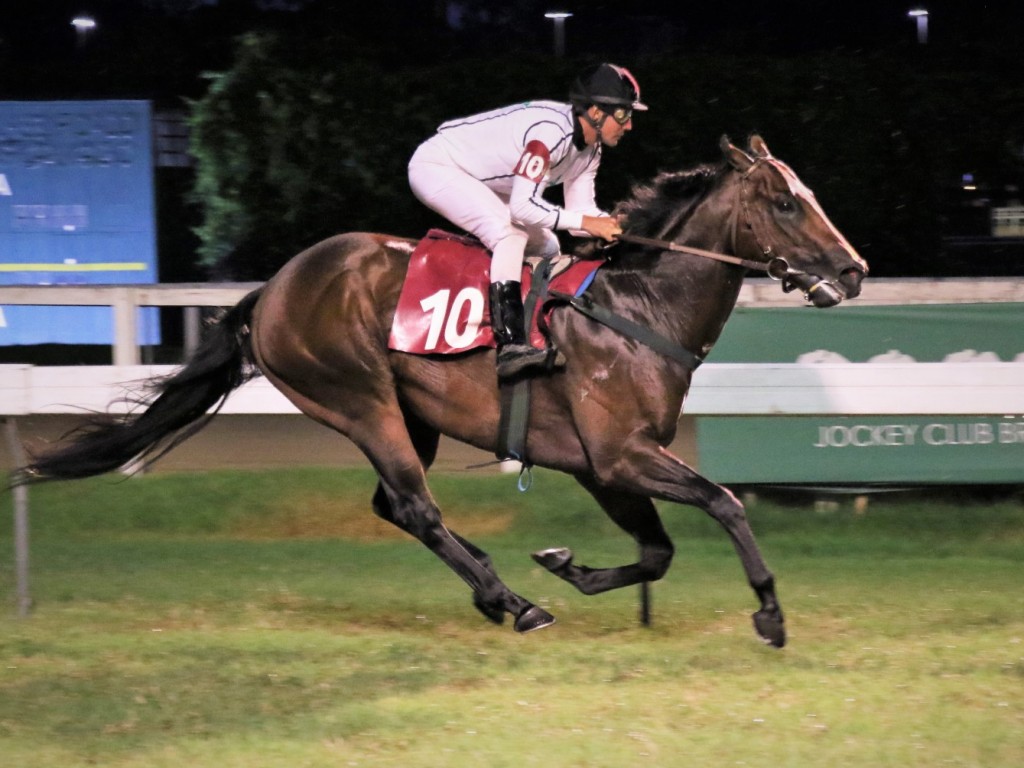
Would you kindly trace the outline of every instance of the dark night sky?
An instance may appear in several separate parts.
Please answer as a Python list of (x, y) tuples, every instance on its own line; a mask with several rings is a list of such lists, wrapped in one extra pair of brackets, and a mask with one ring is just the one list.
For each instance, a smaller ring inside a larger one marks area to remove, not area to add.
[[(645, 0), (609, 2), (574, 0), (559, 2), (536, 0), (496, 3), (489, 0), (450, 0), (467, 8), (470, 15), (481, 8), (505, 14), (511, 34), (495, 37), (496, 44), (545, 50), (550, 46), (552, 24), (542, 17), (543, 10), (566, 9), (576, 14), (566, 24), (567, 49), (571, 55), (595, 44), (620, 49), (627, 59), (630, 47), (642, 48), (652, 38), (671, 39), (680, 51), (706, 47), (757, 50), (785, 55), (809, 50), (866, 49), (914, 41), (916, 23), (906, 15), (914, 3), (889, 0), (778, 0), (774, 2), (733, 0), (729, 3)], [(286, 24), (288, 14), (253, 11), (256, 0), (4, 0), (0, 5), (13, 5), (0, 15), (0, 56), (21, 65), (64, 57), (75, 49), (76, 35), (69, 22), (74, 14), (89, 13), (99, 22), (89, 44), (113, 46), (126, 51), (125, 65), (130, 65), (129, 49), (144, 42), (177, 52), (177, 60), (219, 63), (219, 49), (228, 48), (231, 36), (255, 24)], [(999, 38), (1013, 40), (1023, 38), (1024, 3), (1012, 1), (934, 0), (922, 4), (931, 11), (928, 23), (930, 45), (955, 48)], [(319, 0), (336, 22), (367, 36), (415, 35), (444, 16), (445, 0), (377, 0), (373, 3)], [(282, 2), (301, 5), (304, 0), (276, 0)]]
[[(339, 45), (338, 59), (370, 55), (411, 69), (465, 56), (481, 60), (518, 55), (543, 56), (552, 52), (553, 25), (542, 13), (559, 8), (575, 14), (565, 24), (567, 56), (575, 60), (612, 60), (641, 72), (661, 55), (697, 57), (710, 53), (746, 53), (784, 57), (826, 52), (855, 60), (873, 51), (894, 50), (911, 62), (925, 52), (933, 73), (969, 63), (981, 76), (974, 104), (985, 103), (984, 83), (1001, 84), (1019, 82), (1020, 68), (1008, 65), (1024, 37), (1024, 0), (924, 0), (929, 12), (927, 49), (917, 45), (915, 21), (906, 14), (916, 4), (899, 0), (731, 0), (727, 4), (710, 0), (519, 0), (281, 0), (261, 0), (0, 0), (0, 99), (138, 98), (151, 100), (160, 108), (181, 108), (183, 97), (197, 99), (206, 91), (204, 72), (230, 69), (236, 38), (248, 29), (293, 27), (312, 40), (363, 40), (363, 47)], [(99, 25), (82, 41), (69, 22), (77, 14), (91, 14)], [(446, 24), (455, 5), (469, 21), (461, 30)], [(289, 4), (306, 9), (299, 13), (280, 10)], [(971, 125), (979, 114), (964, 115), (963, 125)]]

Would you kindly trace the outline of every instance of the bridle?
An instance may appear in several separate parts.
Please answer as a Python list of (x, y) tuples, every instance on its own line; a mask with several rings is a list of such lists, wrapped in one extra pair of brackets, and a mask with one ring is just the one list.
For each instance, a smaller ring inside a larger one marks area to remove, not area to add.
[(760, 261), (679, 244), (668, 240), (623, 233), (616, 237), (618, 241), (669, 251), (689, 254), (740, 267), (749, 270), (764, 272), (771, 278), (781, 282), (782, 291), (787, 293), (797, 289), (802, 291), (806, 300), (819, 307), (832, 306), (841, 302), (846, 293), (831, 281), (793, 268), (784, 257), (773, 256), (773, 247), (765, 244), (754, 226), (749, 207), (748, 182), (749, 176), (763, 163), (772, 164), (771, 158), (757, 157), (749, 168), (741, 172), (740, 187), (730, 218), (730, 245), (733, 252), (738, 254), (739, 220), (742, 213), (744, 228), (750, 232), (759, 250), (766, 260)]
[[(793, 269), (785, 259), (774, 255), (770, 244), (758, 236), (748, 203), (748, 177), (760, 163), (771, 164), (793, 186), (785, 171), (786, 167), (771, 157), (759, 136), (752, 139), (756, 141), (756, 159), (740, 153), (750, 163), (741, 167), (731, 160), (732, 167), (741, 174), (740, 188), (730, 216), (729, 241), (733, 254), (737, 254), (741, 214), (745, 229), (749, 231), (764, 260), (752, 260), (733, 255), (683, 245), (664, 239), (700, 202), (678, 212), (662, 227), (661, 239), (624, 233), (603, 248), (613, 247), (621, 242), (659, 249), (664, 252), (680, 252), (736, 266), (744, 269), (765, 272), (774, 279), (781, 281), (785, 293), (799, 288), (815, 307), (830, 307), (858, 294), (860, 281), (866, 274), (866, 263), (863, 270), (853, 266), (843, 271), (838, 278), (839, 285), (818, 276)], [(702, 358), (674, 340), (594, 302), (588, 289), (574, 294), (549, 291), (543, 305), (565, 304), (593, 320), (639, 342), (692, 371), (701, 364)], [(736, 151), (724, 136), (721, 143), (723, 150)], [(842, 236), (832, 227), (834, 234), (844, 243)], [(851, 255), (858, 260), (851, 247)]]

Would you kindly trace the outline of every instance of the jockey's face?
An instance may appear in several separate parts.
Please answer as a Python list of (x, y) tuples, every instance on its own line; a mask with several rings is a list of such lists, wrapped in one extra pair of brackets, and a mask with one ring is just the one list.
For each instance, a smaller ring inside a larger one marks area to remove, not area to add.
[(600, 141), (607, 146), (616, 146), (628, 130), (632, 130), (632, 124), (631, 115), (625, 114), (625, 121), (621, 122), (610, 112), (606, 112), (595, 105), (590, 107), (589, 113), (594, 120), (600, 124)]

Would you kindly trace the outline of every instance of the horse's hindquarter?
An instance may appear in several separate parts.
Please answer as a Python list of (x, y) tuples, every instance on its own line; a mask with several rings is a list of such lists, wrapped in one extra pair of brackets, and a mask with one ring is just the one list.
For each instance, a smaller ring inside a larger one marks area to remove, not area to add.
[(387, 339), (412, 246), (409, 242), (380, 235), (353, 233), (328, 238), (294, 257), (267, 283), (253, 314), (252, 333), (254, 356), (262, 372), (300, 409), (319, 420), (324, 420), (322, 410), (351, 411), (354, 402), (386, 399), (393, 386), (387, 355)]

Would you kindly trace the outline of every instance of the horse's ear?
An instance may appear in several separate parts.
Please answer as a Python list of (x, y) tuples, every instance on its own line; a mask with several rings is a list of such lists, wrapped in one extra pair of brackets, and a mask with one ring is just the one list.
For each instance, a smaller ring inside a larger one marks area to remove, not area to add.
[(720, 140), (719, 145), (727, 161), (738, 171), (744, 172), (750, 168), (754, 163), (754, 159), (747, 155), (744, 151), (733, 145), (727, 136), (723, 135)]
[(753, 134), (750, 138), (750, 149), (759, 157), (765, 159), (769, 159), (772, 157), (771, 153), (762, 137), (757, 134)]

